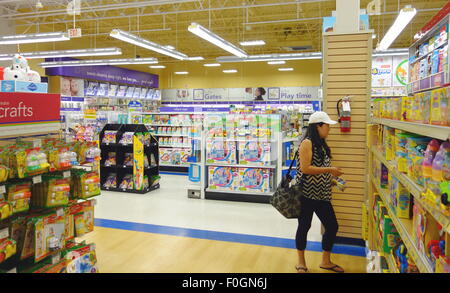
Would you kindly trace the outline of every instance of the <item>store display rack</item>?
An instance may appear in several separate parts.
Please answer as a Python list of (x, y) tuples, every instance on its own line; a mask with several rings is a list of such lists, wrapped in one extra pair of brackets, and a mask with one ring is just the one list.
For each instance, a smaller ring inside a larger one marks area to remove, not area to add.
[[(144, 194), (159, 188), (159, 183), (153, 185), (150, 181), (151, 176), (159, 176), (158, 142), (152, 135), (151, 140), (149, 145), (135, 146), (134, 143), (125, 145), (119, 143), (125, 132), (144, 133), (149, 131), (145, 125), (133, 124), (106, 124), (100, 134), (100, 146), (102, 159), (100, 165), (101, 187), (104, 190), (131, 193)], [(131, 175), (132, 174), (134, 179), (136, 175), (143, 177), (145, 174), (149, 179), (149, 186), (141, 190), (137, 189), (125, 189), (119, 188), (120, 183), (126, 175)], [(138, 152), (142, 152), (149, 159), (149, 165), (146, 169), (141, 162), (139, 168), (135, 168), (136, 160), (133, 160), (133, 166), (125, 166), (124, 163), (126, 153), (133, 153), (134, 157)], [(102, 143), (106, 131), (111, 131), (117, 131), (115, 143)], [(109, 174), (113, 173), (117, 174), (116, 187), (103, 187)], [(109, 166), (105, 166), (105, 162), (110, 152), (114, 152), (116, 156), (116, 165)], [(150, 157), (155, 159), (155, 161), (151, 161)]]

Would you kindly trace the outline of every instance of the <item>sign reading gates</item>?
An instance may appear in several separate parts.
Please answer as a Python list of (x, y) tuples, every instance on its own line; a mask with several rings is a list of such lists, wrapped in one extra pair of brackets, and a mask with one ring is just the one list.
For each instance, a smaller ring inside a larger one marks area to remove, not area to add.
[(185, 102), (192, 101), (216, 102), (253, 101), (257, 100), (262, 101), (297, 101), (320, 100), (319, 93), (319, 87), (264, 87), (260, 88), (221, 88), (199, 89), (170, 89), (162, 90), (162, 101), (181, 101)]
[(22, 93), (18, 92), (16, 93), (0, 93), (0, 126), (8, 126), (21, 125), (60, 122), (60, 106), (61, 102), (59, 94), (50, 94)]

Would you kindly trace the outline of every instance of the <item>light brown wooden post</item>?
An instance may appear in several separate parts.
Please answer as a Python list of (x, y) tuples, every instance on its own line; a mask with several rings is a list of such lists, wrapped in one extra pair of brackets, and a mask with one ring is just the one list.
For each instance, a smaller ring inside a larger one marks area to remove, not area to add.
[(343, 192), (334, 189), (332, 202), (336, 213), (339, 225), (338, 236), (361, 239), (361, 225), (362, 203), (366, 199), (367, 189), (368, 158), (366, 146), (366, 126), (369, 115), (369, 104), (371, 89), (372, 31), (345, 34), (324, 33), (323, 46), (323, 87), (324, 109), (334, 120), (338, 120), (336, 105), (339, 99), (347, 95), (351, 97), (351, 133), (341, 133), (339, 124), (331, 128), (328, 143), (331, 149), (333, 158), (332, 162), (334, 166), (341, 167), (346, 174), (341, 177), (347, 181), (347, 189)]

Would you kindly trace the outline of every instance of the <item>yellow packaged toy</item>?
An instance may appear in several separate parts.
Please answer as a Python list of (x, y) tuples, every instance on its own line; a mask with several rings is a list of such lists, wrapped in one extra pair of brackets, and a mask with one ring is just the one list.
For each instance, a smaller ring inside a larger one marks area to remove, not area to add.
[(88, 233), (93, 231), (94, 227), (94, 200), (86, 201), (85, 202), (79, 203), (70, 207), (70, 213), (74, 215), (75, 231), (75, 236), (80, 237)]
[(64, 233), (65, 229), (64, 216), (64, 212), (60, 213), (56, 212), (49, 215), (48, 216), (38, 217), (35, 226), (35, 261), (37, 262), (45, 258), (50, 255), (54, 252), (62, 249), (65, 245), (65, 237)]
[(401, 101), (402, 115), (402, 121), (411, 121), (412, 111), (412, 105), (413, 97), (402, 97)]
[(423, 119), (421, 108), (422, 104), (422, 100), (424, 99), (424, 94), (422, 93), (415, 93), (414, 96), (411, 107), (412, 109), (412, 114), (411, 121), (415, 122), (422, 123)]
[(431, 104), (430, 123), (434, 125), (439, 125), (446, 126), (448, 121), (448, 106), (447, 89), (442, 88), (431, 91)]
[(30, 207), (31, 189), (31, 182), (22, 182), (24, 183), (10, 184), (7, 185), (7, 201), (12, 205), (13, 213), (18, 213), (28, 211)]

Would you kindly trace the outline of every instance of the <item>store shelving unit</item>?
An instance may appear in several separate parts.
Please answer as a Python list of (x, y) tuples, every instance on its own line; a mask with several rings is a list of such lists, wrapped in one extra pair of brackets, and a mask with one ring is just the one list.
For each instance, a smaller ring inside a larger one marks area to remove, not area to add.
[[(419, 247), (415, 240), (414, 225), (413, 220), (398, 217), (396, 211), (392, 206), (389, 200), (389, 190), (381, 188), (379, 180), (376, 180), (373, 174), (374, 170), (373, 163), (377, 164), (381, 164), (385, 166), (389, 174), (396, 178), (399, 182), (411, 195), (414, 203), (420, 206), (426, 214), (426, 217), (431, 217), (433, 222), (441, 226), (443, 233), (446, 233), (446, 242), (450, 239), (448, 236), (450, 232), (450, 218), (442, 208), (434, 203), (429, 202), (425, 195), (426, 189), (418, 184), (410, 178), (407, 174), (400, 172), (395, 161), (387, 161), (381, 149), (377, 147), (375, 141), (368, 142), (370, 160), (369, 161), (369, 191), (369, 197), (374, 192), (378, 193), (387, 208), (388, 214), (408, 251), (409, 255), (413, 260), (421, 273), (433, 273), (435, 269), (431, 261)], [(448, 42), (448, 36), (446, 39), (431, 50), (422, 55), (417, 53), (422, 44), (426, 43), (432, 38), (438, 35), (442, 27), (449, 24), (449, 14), (440, 21), (420, 39), (411, 46), (409, 52), (410, 56), (409, 60), (410, 82), (407, 88), (408, 95), (414, 95), (418, 93), (435, 89), (446, 86), (449, 82), (449, 76), (448, 59), (445, 66), (441, 71), (422, 78), (414, 79), (417, 75), (413, 71), (417, 70), (418, 63), (422, 62), (432, 55), (436, 55), (436, 50), (440, 50), (447, 46)], [(447, 141), (450, 139), (450, 127), (419, 123), (390, 119), (372, 117), (370, 121), (373, 125), (380, 125), (431, 138)], [(386, 254), (386, 259), (390, 267), (392, 272), (398, 272), (392, 254)], [(373, 141), (377, 135), (375, 126), (368, 128)], [(376, 239), (371, 238), (368, 243), (376, 244)], [(372, 228), (372, 237), (376, 233), (376, 229)], [(435, 232), (425, 232), (432, 233), (430, 237), (436, 237)], [(448, 257), (448, 242), (446, 245), (446, 254)], [(373, 221), (373, 217), (369, 218)]]
[[(122, 145), (118, 143), (125, 132), (148, 132), (147, 127), (143, 125), (117, 124), (107, 124), (100, 133), (100, 142), (102, 142), (105, 131), (112, 130), (117, 131), (116, 143), (101, 143), (100, 146), (102, 159), (100, 164), (101, 186), (102, 190), (114, 191), (132, 193), (144, 194), (159, 188), (159, 183), (153, 185), (150, 179), (153, 176), (159, 176), (158, 142), (152, 135), (150, 145), (143, 145), (141, 149), (133, 144)], [(131, 174), (135, 175), (139, 172), (143, 172), (142, 179), (145, 174), (149, 179), (149, 186), (141, 190), (133, 189), (123, 189), (119, 188), (120, 183), (125, 176)], [(124, 165), (125, 153), (133, 153), (133, 157), (139, 151), (143, 152), (147, 157), (149, 161), (149, 166), (145, 168), (142, 162), (136, 170), (135, 169), (136, 160), (133, 161), (133, 166), (128, 166)], [(110, 173), (115, 173), (117, 176), (117, 184), (116, 188), (112, 187), (103, 187)], [(115, 152), (116, 158), (116, 165), (110, 166), (105, 166), (105, 162), (109, 152)], [(155, 161), (150, 160), (151, 157), (155, 158)]]

